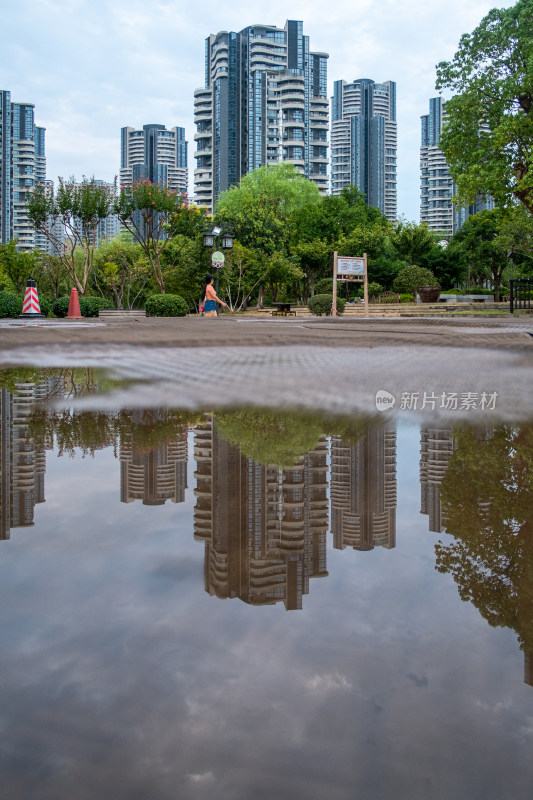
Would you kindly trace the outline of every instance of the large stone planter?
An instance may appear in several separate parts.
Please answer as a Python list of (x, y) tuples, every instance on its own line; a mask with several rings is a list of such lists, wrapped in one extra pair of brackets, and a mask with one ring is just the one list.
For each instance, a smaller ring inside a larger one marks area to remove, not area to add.
[(419, 287), (417, 291), (420, 297), (422, 303), (433, 303), (438, 301), (440, 296), (441, 290), (441, 286), (427, 286), (423, 287)]

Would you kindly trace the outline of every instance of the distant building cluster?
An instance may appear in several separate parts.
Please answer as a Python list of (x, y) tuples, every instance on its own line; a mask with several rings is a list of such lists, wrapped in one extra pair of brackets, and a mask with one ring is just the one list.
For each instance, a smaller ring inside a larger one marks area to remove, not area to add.
[[(195, 153), (194, 202), (212, 212), (220, 193), (238, 184), (242, 177), (260, 166), (287, 162), (294, 165), (325, 194), (339, 195), (345, 187), (356, 187), (364, 194), (369, 205), (379, 209), (391, 222), (397, 221), (397, 146), (396, 83), (390, 79), (378, 84), (373, 79), (335, 80), (330, 112), (327, 94), (327, 53), (312, 50), (301, 20), (287, 20), (283, 29), (270, 25), (251, 25), (238, 32), (223, 31), (205, 38), (205, 85), (194, 92)], [(46, 181), (45, 129), (34, 124), (34, 104), (11, 102), (10, 91), (0, 91), (0, 244), (16, 239), (19, 250), (47, 249), (45, 237), (33, 230), (28, 221), (26, 200), (35, 185)], [(456, 207), (452, 202), (454, 185), (439, 141), (446, 115), (446, 104), (440, 96), (429, 99), (429, 113), (421, 116), (420, 177), (420, 221), (446, 236), (458, 231), (468, 216), (493, 205), (491, 198), (479, 199), (470, 207)], [(188, 195), (188, 145), (183, 127), (149, 123), (138, 129), (125, 126), (120, 131), (120, 183), (124, 187), (144, 178)], [(115, 236), (120, 227), (116, 219), (103, 223), (98, 232), (99, 241)]]

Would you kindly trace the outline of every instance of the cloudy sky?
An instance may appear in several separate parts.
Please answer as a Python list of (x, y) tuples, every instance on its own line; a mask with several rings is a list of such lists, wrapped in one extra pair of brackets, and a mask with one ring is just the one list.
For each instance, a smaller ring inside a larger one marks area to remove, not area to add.
[(419, 218), (419, 174), (420, 116), (428, 111), (428, 99), (435, 94), (435, 63), (452, 58), (461, 34), (472, 30), (492, 6), (511, 7), (513, 0), (429, 0), (338, 0), (332, 6), (320, 0), (295, 0), (291, 3), (270, 0), (267, 12), (263, 2), (238, 0), (230, 6), (211, 0), (204, 0), (199, 6), (182, 0), (113, 0), (71, 0), (68, 4), (54, 0), (16, 0), (2, 11), (2, 50), (0, 64), (0, 89), (10, 90), (13, 101), (35, 103), (37, 124), (47, 128), (47, 177), (92, 175), (109, 180), (119, 171), (120, 127), (127, 125), (139, 128), (148, 123), (185, 126), (189, 145), (189, 170), (193, 175), (193, 91), (204, 83), (204, 42), (206, 35), (223, 30), (238, 30), (258, 22), (282, 27), (287, 18), (302, 20), (313, 51), (329, 52), (328, 80), (330, 97), (334, 80), (367, 77), (377, 81), (394, 80), (398, 85), (398, 214), (414, 221)]

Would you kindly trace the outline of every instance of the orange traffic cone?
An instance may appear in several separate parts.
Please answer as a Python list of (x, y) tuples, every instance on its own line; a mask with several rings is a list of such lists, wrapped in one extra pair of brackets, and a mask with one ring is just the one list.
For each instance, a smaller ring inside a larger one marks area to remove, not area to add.
[(79, 301), (78, 293), (76, 288), (72, 288), (69, 303), (69, 307), (67, 317), (69, 319), (80, 319), (82, 318)]
[(22, 313), (18, 318), (44, 318), (44, 314), (40, 313), (40, 307), (36, 285), (35, 281), (31, 277), (27, 282), (23, 304)]

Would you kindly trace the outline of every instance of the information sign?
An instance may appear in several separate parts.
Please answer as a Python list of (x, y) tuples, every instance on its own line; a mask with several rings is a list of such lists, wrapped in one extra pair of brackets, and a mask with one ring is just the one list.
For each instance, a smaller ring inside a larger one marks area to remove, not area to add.
[(339, 277), (344, 276), (355, 276), (364, 279), (365, 273), (365, 262), (364, 258), (352, 257), (337, 257), (337, 273)]

